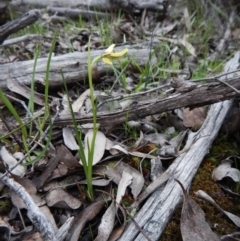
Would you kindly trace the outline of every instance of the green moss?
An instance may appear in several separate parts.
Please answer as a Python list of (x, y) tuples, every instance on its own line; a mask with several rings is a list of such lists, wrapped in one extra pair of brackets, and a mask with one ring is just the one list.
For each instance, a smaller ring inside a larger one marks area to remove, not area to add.
[[(206, 219), (213, 231), (219, 235), (219, 236), (228, 234), (236, 231), (236, 226), (228, 219), (224, 216), (214, 207), (207, 202), (200, 199), (197, 199), (194, 193), (199, 190), (203, 190), (214, 199), (221, 208), (238, 216), (240, 216), (240, 201), (231, 197), (227, 194), (223, 192), (221, 188), (216, 182), (211, 179), (212, 172), (216, 165), (216, 162), (221, 160), (231, 155), (236, 155), (237, 153), (233, 145), (233, 141), (227, 139), (227, 137), (221, 134), (215, 141), (209, 153), (201, 165), (193, 181), (191, 186), (190, 195), (199, 205), (206, 215)], [(164, 231), (160, 240), (163, 241), (181, 241), (182, 239), (180, 228), (181, 207), (175, 213)], [(218, 224), (214, 229), (214, 226), (216, 223)]]
[(0, 201), (0, 214), (5, 214), (9, 212), (12, 206), (12, 204), (10, 200), (6, 198), (5, 198), (1, 200)]
[(223, 134), (219, 134), (219, 135), (214, 142), (214, 143), (209, 153), (206, 158), (209, 160), (213, 161), (214, 160), (221, 160), (227, 157), (237, 155), (238, 153), (236, 150), (236, 148), (233, 143), (235, 143), (231, 140), (229, 140), (227, 136)]
[(129, 165), (134, 168), (138, 170), (139, 170), (140, 164), (141, 159), (138, 157), (131, 157), (131, 158), (128, 163), (128, 165)]
[(108, 165), (108, 167), (112, 169), (113, 167), (114, 169), (115, 163), (111, 162), (110, 162)]

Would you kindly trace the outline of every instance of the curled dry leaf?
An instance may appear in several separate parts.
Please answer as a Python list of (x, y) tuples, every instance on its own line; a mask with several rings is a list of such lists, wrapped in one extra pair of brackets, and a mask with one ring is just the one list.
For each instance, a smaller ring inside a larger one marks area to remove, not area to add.
[(124, 230), (125, 227), (127, 222), (126, 218), (126, 214), (125, 210), (121, 207), (119, 206), (120, 209), (122, 213), (123, 218), (123, 222), (122, 222), (121, 226), (118, 227), (113, 230), (108, 240), (109, 241), (114, 241), (118, 240), (118, 239), (121, 235)]
[(106, 211), (102, 218), (101, 223), (98, 228), (98, 234), (94, 241), (107, 241), (113, 229), (114, 225), (116, 210), (116, 206), (114, 202), (113, 201)]
[(144, 140), (149, 141), (149, 142), (154, 144), (163, 146), (169, 144), (169, 137), (163, 134), (159, 133), (152, 133), (150, 134), (144, 135)]
[(175, 147), (171, 145), (167, 146), (163, 146), (161, 149), (157, 150), (157, 155), (158, 155), (165, 158), (168, 157), (176, 157), (178, 156), (178, 152), (176, 148), (177, 147)]
[(121, 173), (118, 172), (115, 168), (111, 168), (108, 166), (106, 166), (106, 169), (104, 173), (105, 174), (107, 175), (109, 179), (113, 181), (114, 183), (119, 184), (119, 183), (121, 179)]
[(191, 20), (188, 9), (186, 6), (184, 9), (184, 14), (183, 18), (185, 25), (188, 30), (190, 30), (191, 26)]
[(142, 158), (154, 158), (155, 156), (148, 154), (143, 153), (136, 151), (128, 151), (129, 148), (121, 146), (117, 144), (117, 145), (112, 146), (110, 150), (110, 152), (112, 155), (116, 155), (117, 154), (116, 151), (119, 151), (127, 155), (130, 155)]
[(81, 108), (83, 106), (84, 102), (88, 97), (89, 95), (90, 97), (90, 89), (87, 89), (86, 91), (82, 93), (79, 97), (72, 105), (73, 112), (78, 112)]
[[(107, 241), (109, 237), (112, 232), (114, 225), (115, 218), (116, 212), (119, 206), (119, 205), (115, 205), (115, 203), (113, 201), (105, 213), (102, 218), (101, 223), (98, 229), (98, 235), (94, 241)], [(123, 196), (125, 195), (126, 189), (131, 183), (132, 181), (132, 175), (124, 171), (123, 171), (121, 179), (119, 183), (118, 188), (117, 194), (116, 201), (117, 204), (120, 204)]]
[(135, 143), (133, 147), (134, 148), (136, 148), (140, 146), (140, 145), (143, 141), (143, 136), (144, 138), (142, 131), (140, 131), (140, 136), (136, 142)]
[(213, 180), (218, 181), (219, 181), (226, 177), (230, 177), (233, 181), (238, 182), (240, 181), (240, 171), (238, 169), (234, 168), (231, 167), (232, 161), (227, 159), (223, 161), (222, 162), (218, 167), (213, 170), (212, 176)]
[(216, 241), (220, 241), (219, 237), (212, 231), (209, 225), (206, 221), (205, 219), (205, 215), (201, 208), (198, 205), (187, 193), (182, 184), (177, 180), (176, 180), (182, 188), (184, 196), (184, 200), (182, 210), (180, 227), (183, 241), (203, 241), (207, 240)]
[(118, 187), (117, 195), (116, 200), (117, 204), (120, 204), (121, 201), (123, 196), (125, 195), (126, 189), (132, 182), (133, 177), (132, 176), (132, 175), (124, 171), (123, 171), (121, 180), (120, 181)]
[[(60, 156), (60, 159), (58, 161), (57, 167), (56, 167), (53, 165), (54, 170), (50, 169), (52, 168), (49, 164), (49, 168), (45, 169), (47, 170), (50, 170), (52, 172), (47, 172), (47, 183), (52, 180), (57, 178), (60, 177), (66, 176), (68, 174), (81, 167), (78, 160), (74, 157), (70, 151), (63, 145), (57, 147), (57, 156)], [(38, 181), (42, 182), (45, 178), (43, 175), (42, 178)], [(43, 174), (45, 172), (44, 170)], [(36, 183), (40, 184), (37, 182), (36, 182)], [(44, 184), (44, 182), (41, 183)], [(36, 178), (35, 181), (37, 180)]]
[(116, 154), (116, 150), (122, 152), (127, 155), (128, 155), (128, 150), (127, 150), (123, 147), (117, 144), (117, 145), (112, 146), (110, 150), (110, 152), (112, 155)]
[(199, 108), (195, 108), (191, 110), (189, 109), (191, 108), (183, 108), (183, 125), (188, 128), (190, 128), (199, 129), (202, 125), (206, 117), (205, 111), (203, 107), (197, 107)]
[(169, 141), (170, 145), (171, 145), (176, 148), (179, 149), (180, 149), (181, 144), (184, 138), (187, 133), (187, 131), (180, 131), (178, 135), (174, 137)]
[(236, 192), (233, 192), (230, 188), (219, 184), (219, 185), (223, 191), (227, 193), (231, 196), (240, 198), (240, 194)]
[(221, 241), (239, 241), (239, 238), (235, 238), (235, 236), (238, 237), (240, 236), (240, 233), (239, 232), (235, 232), (235, 233), (225, 235), (221, 237)]
[(187, 50), (192, 56), (196, 57), (196, 54), (195, 49), (192, 44), (190, 44), (187, 40), (188, 36), (186, 33), (183, 37), (183, 40), (182, 38), (181, 43)]
[(65, 157), (66, 148), (63, 147), (63, 145), (58, 147), (57, 148), (57, 152), (56, 150), (57, 155), (52, 158), (49, 161), (47, 166), (41, 174), (42, 175), (37, 176), (35, 173), (35, 175), (32, 180), (32, 181), (36, 186), (38, 190), (43, 186), (51, 174), (55, 169), (60, 161)]
[(95, 202), (91, 204), (87, 207), (76, 217), (72, 226), (66, 238), (66, 240), (71, 241), (75, 241), (79, 240), (79, 237), (86, 223), (92, 220), (102, 209), (106, 203), (106, 200), (103, 199), (101, 195)]
[(188, 131), (182, 131), (175, 137), (168, 141), (168, 144), (161, 147), (161, 149), (157, 150), (157, 155), (159, 155), (163, 157), (174, 157), (179, 155), (179, 150), (182, 142), (187, 132)]
[(238, 227), (240, 227), (240, 218), (237, 216), (233, 214), (222, 209), (208, 194), (201, 190), (199, 190), (195, 193), (196, 195), (196, 196), (207, 201), (213, 205), (215, 207), (221, 212), (225, 215)]
[(155, 156), (148, 154), (146, 154), (141, 152), (135, 151), (131, 151), (133, 152), (127, 152), (131, 155), (136, 157), (145, 158), (143, 159), (147, 158), (152, 159), (150, 158), (155, 158)]
[(62, 97), (62, 101), (61, 103), (63, 107), (63, 109), (60, 113), (59, 116), (62, 117), (63, 117), (70, 114), (71, 113), (70, 110), (68, 100), (68, 98), (66, 94)]
[(79, 147), (74, 137), (71, 129), (67, 127), (66, 127), (62, 129), (64, 144), (71, 150), (78, 150), (79, 148)]
[[(4, 145), (1, 149), (0, 154), (2, 159), (4, 163), (7, 167), (9, 169), (10, 169), (16, 165), (17, 164), (17, 160), (8, 152), (5, 146)], [(26, 172), (26, 170), (27, 170), (25, 166), (19, 165), (11, 171), (14, 174), (19, 176), (23, 176)]]
[(43, 185), (42, 190), (46, 192), (54, 188), (59, 187), (68, 187), (75, 186), (77, 182), (78, 182), (83, 178), (79, 175), (68, 175), (67, 177), (63, 179), (59, 182), (55, 180), (53, 180), (44, 184), (44, 187)]
[(88, 113), (92, 110), (92, 103), (90, 98), (87, 98), (85, 102), (85, 112)]
[[(30, 99), (31, 95), (31, 89), (25, 85), (20, 83), (20, 82), (16, 80), (18, 79), (12, 78), (9, 75), (9, 78), (7, 78), (7, 85), (8, 89), (28, 99)], [(41, 94), (35, 91), (34, 90), (34, 95), (33, 102), (37, 104), (43, 106), (45, 105), (44, 100), (44, 95)]]
[[(92, 185), (95, 186), (106, 186), (110, 184), (112, 180), (111, 179), (105, 180), (107, 179), (98, 178), (94, 179), (93, 177), (92, 181)], [(84, 180), (82, 181), (77, 182), (80, 184), (87, 184), (87, 180)]]
[[(97, 130), (94, 147), (94, 152), (92, 164), (93, 165), (97, 164), (100, 161), (104, 154), (106, 145), (106, 138), (104, 134), (102, 132), (98, 131)], [(88, 158), (88, 154), (89, 152), (88, 147), (92, 148), (91, 147), (92, 141), (94, 133), (93, 130), (89, 130), (85, 136), (84, 142), (85, 146), (84, 151), (86, 159)], [(81, 160), (80, 159), (80, 164), (82, 164)]]
[(66, 240), (65, 238), (68, 234), (68, 232), (74, 220), (74, 217), (70, 217), (66, 219), (62, 226), (61, 226), (56, 234), (56, 238), (58, 241), (62, 241)]
[(108, 167), (106, 171), (106, 175), (111, 179), (117, 184), (119, 184), (120, 181), (123, 174), (124, 171), (132, 176), (132, 182), (130, 186), (131, 190), (132, 193), (135, 199), (136, 199), (139, 194), (141, 191), (144, 184), (144, 179), (140, 172), (123, 162), (119, 162), (113, 167), (115, 168), (110, 168)]
[(61, 145), (61, 146), (57, 148), (57, 154), (59, 151), (62, 158), (61, 159), (61, 163), (65, 164), (69, 169), (77, 168), (81, 167), (81, 166), (78, 161), (67, 148), (63, 145)]
[(18, 160), (22, 159), (24, 156), (25, 155), (21, 152), (15, 152), (13, 155), (13, 157), (17, 159)]
[(45, 198), (48, 206), (53, 207), (55, 207), (67, 209), (76, 209), (80, 207), (81, 206), (81, 202), (76, 198), (72, 196), (65, 191), (61, 188), (58, 188), (51, 190), (46, 196)]
[(114, 143), (108, 138), (106, 138), (106, 145), (105, 149), (108, 150), (110, 150), (114, 145)]

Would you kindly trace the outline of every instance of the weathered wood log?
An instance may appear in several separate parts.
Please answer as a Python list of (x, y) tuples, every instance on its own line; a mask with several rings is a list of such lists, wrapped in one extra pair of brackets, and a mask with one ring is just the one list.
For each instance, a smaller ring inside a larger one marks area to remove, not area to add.
[(27, 192), (23, 186), (12, 178), (9, 177), (9, 176), (6, 176), (2, 177), (1, 182), (2, 182), (6, 185), (15, 193), (22, 199), (28, 210), (28, 216), (37, 230), (40, 232), (44, 240), (49, 241), (56, 241), (59, 239), (56, 239), (53, 226), (49, 219), (47, 217), (36, 204), (29, 193)]
[(75, 8), (80, 6), (86, 8), (84, 9), (107, 10), (113, 10), (122, 8), (134, 12), (145, 9), (145, 8), (154, 11), (166, 11), (166, 8), (168, 4), (168, 0), (150, 0), (152, 1), (145, 0), (141, 1), (135, 0), (119, 0), (115, 1), (111, 0), (71, 0), (67, 1), (63, 0), (13, 0), (12, 3), (14, 5), (26, 4), (31, 5), (45, 7), (51, 6), (60, 7), (73, 7)]
[[(151, 115), (162, 113), (171, 110), (183, 107), (193, 107), (202, 106), (222, 101), (231, 99), (239, 96), (239, 94), (231, 88), (220, 82), (213, 82), (205, 84), (199, 85), (194, 89), (184, 93), (177, 93), (165, 98), (158, 97), (153, 99), (149, 99), (145, 101), (140, 101), (137, 103), (124, 110), (116, 110), (109, 112), (99, 112), (97, 121), (102, 125), (100, 126), (106, 129), (106, 130), (110, 130), (118, 125), (130, 120), (137, 120), (145, 117)], [(72, 123), (72, 118), (69, 114), (69, 116), (63, 116), (56, 121), (55, 125), (68, 125)], [(76, 119), (78, 123), (88, 123), (92, 122), (92, 114), (84, 115), (81, 114), (81, 118), (76, 115)], [(233, 86), (237, 89), (240, 89), (240, 77), (227, 80), (225, 82)]]
[(7, 23), (4, 25), (0, 27), (0, 44), (10, 35), (22, 29), (38, 20), (39, 16), (40, 18), (40, 14), (39, 10), (33, 9), (35, 10), (30, 10), (30, 11), (24, 14), (19, 18)]
[(88, 20), (92, 19), (96, 19), (95, 20), (104, 18), (106, 19), (111, 17), (111, 15), (107, 13), (95, 11), (93, 11), (86, 9), (77, 9), (58, 7), (48, 7), (47, 9), (48, 11), (51, 15), (56, 14), (60, 16), (66, 16), (72, 18), (79, 18), (80, 15), (83, 19), (88, 19)]
[[(49, 77), (49, 87), (62, 86), (63, 83), (61, 72), (63, 72), (65, 79), (67, 83), (82, 82), (87, 78), (87, 69), (88, 64), (87, 62), (88, 56), (88, 52), (76, 52), (58, 56), (52, 57), (51, 61)], [(0, 65), (0, 86), (3, 90), (7, 88), (7, 80), (9, 77), (14, 78), (21, 84), (30, 85), (32, 80), (33, 70), (34, 64), (34, 60), (30, 60), (28, 61), (17, 62)], [(145, 66), (149, 60), (149, 53), (151, 50), (147, 47), (139, 49), (140, 46), (124, 46), (122, 47), (116, 47), (115, 50), (118, 51), (129, 47), (128, 57), (141, 66)], [(39, 84), (44, 86), (46, 74), (47, 58), (40, 58), (37, 62), (35, 73), (35, 83)], [(113, 71), (111, 66), (109, 66), (102, 62), (97, 63), (97, 69), (100, 75), (108, 71), (109, 73)], [(104, 53), (104, 50), (92, 50), (91, 53), (91, 60), (98, 56)], [(157, 62), (157, 58), (153, 56), (150, 63), (154, 64)], [(118, 64), (116, 61), (116, 67)]]
[[(161, 235), (168, 222), (182, 200), (182, 191), (178, 184), (173, 180), (176, 178), (182, 183), (185, 189), (189, 189), (192, 181), (204, 157), (207, 153), (219, 130), (232, 104), (232, 101), (227, 101), (212, 105), (208, 113), (208, 115), (201, 129), (197, 133), (190, 132), (186, 147), (189, 147), (190, 149), (176, 158), (166, 172), (175, 174), (168, 181), (164, 188), (153, 193), (134, 218), (137, 223), (144, 231), (152, 241), (158, 241)], [(130, 223), (118, 241), (146, 241), (145, 237), (140, 233), (133, 223)], [(240, 52), (237, 52), (232, 60), (229, 61), (225, 67), (225, 72), (238, 68), (239, 62)]]
[(40, 41), (44, 39), (44, 36), (39, 34), (27, 34), (19, 37), (8, 39), (6, 39), (2, 44), (1, 46), (0, 44), (0, 48), (8, 46), (15, 44), (16, 44), (27, 41), (39, 40)]

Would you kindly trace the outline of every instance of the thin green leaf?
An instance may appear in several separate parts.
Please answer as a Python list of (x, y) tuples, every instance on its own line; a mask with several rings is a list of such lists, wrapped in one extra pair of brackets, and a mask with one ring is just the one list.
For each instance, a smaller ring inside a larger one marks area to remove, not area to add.
[(45, 146), (41, 152), (39, 153), (37, 157), (29, 162), (21, 164), (24, 165), (31, 165), (38, 161), (39, 160), (44, 156), (48, 149), (50, 145), (52, 136), (52, 119), (50, 118), (49, 124), (50, 128), (49, 129), (49, 133), (46, 145)]
[(26, 127), (23, 123), (17, 112), (10, 101), (8, 99), (4, 94), (0, 88), (0, 99), (2, 100), (4, 104), (9, 110), (14, 117), (21, 127), (22, 133), (25, 139), (26, 137), (27, 139), (27, 131)]

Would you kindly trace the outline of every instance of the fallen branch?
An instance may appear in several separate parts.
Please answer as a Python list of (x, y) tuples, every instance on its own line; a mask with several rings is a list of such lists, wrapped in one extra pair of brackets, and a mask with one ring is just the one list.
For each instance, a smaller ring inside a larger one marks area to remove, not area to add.
[(79, 18), (79, 14), (83, 19), (89, 19), (87, 20), (94, 19), (106, 19), (111, 17), (110, 14), (101, 12), (93, 11), (86, 9), (77, 9), (58, 7), (49, 7), (47, 9), (48, 11), (51, 15), (56, 14), (62, 16), (66, 16), (72, 18)]
[[(109, 112), (99, 112), (97, 121), (102, 125), (106, 130), (110, 130), (116, 126), (126, 122), (126, 117), (128, 121), (133, 120), (137, 120), (144, 117), (165, 112), (171, 110), (183, 107), (194, 107), (207, 105), (235, 98), (239, 96), (239, 94), (231, 88), (220, 82), (216, 81), (217, 82), (206, 83), (208, 84), (197, 85), (194, 89), (187, 92), (180, 93), (176, 92), (176, 93), (168, 97), (164, 98), (159, 97), (145, 101), (140, 101), (137, 103), (124, 110), (117, 110)], [(62, 116), (57, 119), (55, 125), (63, 126), (72, 124), (72, 116)], [(227, 80), (224, 79), (224, 82), (230, 85), (239, 90), (240, 88), (240, 77), (235, 78), (231, 78)], [(81, 115), (81, 118), (76, 115), (76, 119), (78, 123), (91, 123), (92, 119), (92, 114)]]
[(19, 18), (10, 22), (9, 22), (4, 25), (0, 27), (0, 44), (2, 44), (5, 39), (10, 35), (22, 29), (38, 20), (39, 16), (40, 18), (40, 14), (39, 10), (34, 9), (24, 14)]
[[(143, 229), (146, 234), (150, 237), (152, 241), (158, 240), (173, 214), (182, 200), (182, 191), (178, 184), (176, 184), (175, 179), (178, 179), (183, 185), (186, 190), (190, 187), (192, 181), (204, 157), (207, 153), (219, 130), (232, 104), (232, 101), (226, 101), (211, 106), (206, 119), (203, 125), (197, 133), (191, 132), (187, 141), (186, 148), (191, 147), (189, 150), (183, 153), (178, 157), (174, 161), (167, 170), (166, 173), (170, 174), (174, 173), (174, 175), (170, 177), (165, 187), (153, 193), (141, 209), (134, 218)], [(130, 223), (119, 240), (117, 241), (122, 241), (126, 240), (131, 241), (144, 241), (145, 239), (135, 227), (134, 223)], [(238, 67), (239, 63), (240, 52), (237, 52), (234, 57), (225, 65), (225, 72), (233, 70)]]
[[(87, 60), (88, 58), (88, 52), (76, 52), (58, 56), (52, 57), (51, 62), (49, 76), (49, 87), (63, 86), (63, 81), (61, 71), (63, 72), (66, 83), (83, 82), (87, 78), (88, 66)], [(29, 61), (24, 61), (4, 64), (0, 66), (0, 86), (3, 90), (7, 90), (7, 82), (8, 78), (13, 78), (17, 80), (20, 84), (29, 85), (30, 87), (32, 80), (32, 73), (34, 68), (34, 64), (35, 60), (27, 60)], [(147, 45), (140, 48), (139, 44), (135, 46), (124, 46), (115, 48), (116, 51), (120, 51), (125, 48), (129, 48), (128, 55), (129, 59), (134, 60), (138, 66), (145, 66), (149, 61), (149, 56), (153, 51)], [(43, 87), (44, 87), (46, 74), (47, 62), (47, 58), (41, 58), (37, 60), (37, 65), (35, 71), (35, 83)], [(113, 71), (111, 66), (109, 66), (102, 62), (99, 62), (97, 66), (97, 70), (100, 75), (108, 71), (109, 73)], [(104, 53), (104, 50), (91, 50), (91, 60), (98, 56)], [(151, 65), (157, 63), (157, 58), (153, 55), (150, 62)], [(115, 64), (118, 66), (118, 63)]]
[(27, 34), (25, 35), (11, 39), (8, 39), (3, 42), (1, 46), (0, 44), (0, 48), (8, 46), (15, 44), (16, 44), (27, 41), (39, 40), (40, 41), (44, 39), (44, 36), (43, 35), (35, 34)]
[(63, 0), (56, 0), (52, 1), (46, 0), (13, 0), (12, 3), (14, 5), (21, 5), (23, 4), (39, 6), (44, 7), (52, 6), (63, 7), (72, 7), (72, 8), (81, 6), (83, 8), (87, 9), (102, 10), (106, 11), (107, 10), (114, 10), (122, 8), (123, 9), (127, 9), (130, 11), (137, 11), (145, 9), (145, 8), (151, 10), (158, 12), (156, 11), (166, 11), (166, 8), (168, 4), (168, 0), (150, 0), (152, 1), (146, 0), (139, 1), (137, 0), (119, 0), (115, 1), (107, 0), (92, 0), (88, 1), (84, 0), (71, 0), (67, 1)]
[(8, 176), (4, 176), (1, 180), (4, 184), (8, 186), (11, 190), (20, 196), (24, 202), (27, 208), (28, 212), (28, 216), (37, 230), (40, 232), (44, 240), (45, 241), (56, 241), (59, 239), (56, 239), (53, 225), (52, 224), (49, 220), (34, 202), (32, 198), (26, 190), (18, 183)]

